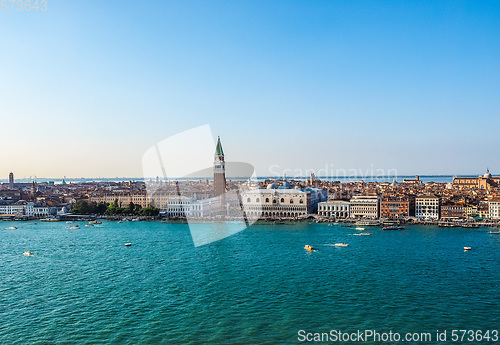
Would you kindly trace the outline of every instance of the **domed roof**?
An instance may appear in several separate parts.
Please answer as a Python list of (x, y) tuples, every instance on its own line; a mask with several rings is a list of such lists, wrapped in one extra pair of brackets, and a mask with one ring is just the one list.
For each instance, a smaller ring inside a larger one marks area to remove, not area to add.
[(284, 182), (282, 186), (281, 184), (280, 188), (279, 186), (278, 189), (291, 189), (291, 185), (287, 182)]
[(272, 183), (267, 185), (267, 189), (276, 189), (276, 184)]
[(490, 174), (489, 169), (486, 170), (488, 171), (484, 174), (484, 178), (486, 178), (487, 179), (492, 177), (491, 172)]

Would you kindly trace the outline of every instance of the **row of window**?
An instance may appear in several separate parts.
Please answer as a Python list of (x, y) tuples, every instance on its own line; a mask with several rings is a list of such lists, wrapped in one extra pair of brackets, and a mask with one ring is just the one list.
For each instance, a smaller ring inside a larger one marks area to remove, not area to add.
[[(283, 198), (281, 198), (280, 201), (281, 203), (285, 203), (285, 199)], [(260, 202), (260, 198), (256, 198), (255, 202), (259, 203)], [(271, 199), (267, 198), (265, 200), (266, 203), (269, 203)], [(300, 204), (304, 204), (303, 199), (300, 199), (299, 202)], [(291, 204), (295, 203), (294, 202), (293, 199), (290, 199), (289, 202)], [(249, 198), (247, 198), (247, 202), (250, 203), (251, 201), (251, 199)], [(273, 203), (276, 203), (276, 201), (277, 200), (273, 199)]]

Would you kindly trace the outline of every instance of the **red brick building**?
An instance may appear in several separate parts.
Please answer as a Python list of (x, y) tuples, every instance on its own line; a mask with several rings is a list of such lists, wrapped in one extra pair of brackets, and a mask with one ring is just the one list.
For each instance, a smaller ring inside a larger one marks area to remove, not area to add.
[(464, 218), (465, 216), (465, 210), (462, 204), (448, 203), (441, 205), (441, 219), (453, 219)]
[(381, 212), (380, 216), (387, 218), (394, 218), (411, 216), (415, 216), (415, 197), (384, 197), (381, 202)]

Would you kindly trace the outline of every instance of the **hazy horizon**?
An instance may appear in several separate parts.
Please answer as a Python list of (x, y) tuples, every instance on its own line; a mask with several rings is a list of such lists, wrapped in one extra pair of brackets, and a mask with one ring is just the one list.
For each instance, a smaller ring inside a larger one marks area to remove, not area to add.
[[(416, 172), (438, 175), (480, 175), (489, 167), (492, 173), (500, 172), (500, 162), (495, 158), (500, 122), (500, 43), (500, 3), (495, 1), (354, 2), (344, 1), (210, 1), (149, 1), (147, 6), (135, 2), (67, 1), (53, 0), (48, 2), (46, 11), (2, 11), (0, 43), (4, 51), (0, 56), (0, 112), (3, 125), (0, 177), (7, 177), (11, 170), (17, 176), (142, 176), (142, 154), (156, 143), (191, 128), (210, 124), (215, 139), (220, 134), (227, 161), (247, 162), (255, 167), (257, 175), (266, 176), (274, 172), (340, 169), (398, 171), (398, 175), (412, 175)], [(189, 164), (190, 157), (184, 157), (178, 164)]]

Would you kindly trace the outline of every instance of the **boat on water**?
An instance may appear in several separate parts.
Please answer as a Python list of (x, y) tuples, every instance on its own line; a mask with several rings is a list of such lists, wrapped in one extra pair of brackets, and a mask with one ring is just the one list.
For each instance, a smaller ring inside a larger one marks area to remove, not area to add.
[(338, 247), (348, 247), (349, 245), (345, 243), (335, 243), (335, 245), (333, 246)]
[(365, 221), (359, 221), (354, 224), (357, 226), (376, 226), (380, 225), (380, 222), (375, 220), (376, 221), (372, 221), (369, 220)]
[(66, 221), (66, 224), (70, 224), (74, 222), (72, 221)]
[(372, 233), (364, 232), (362, 233), (356, 233), (352, 235), (359, 236), (370, 236), (371, 234)]
[(304, 248), (309, 251), (313, 251), (316, 250), (313, 246), (309, 245), (305, 245), (305, 246)]
[(86, 227), (92, 227), (95, 225), (90, 223), (89, 224), (85, 224)]
[(479, 225), (477, 224), (473, 224), (467, 223), (469, 224), (464, 224), (463, 223), (462, 228), (479, 228)]
[(392, 230), (402, 230), (406, 228), (403, 226), (386, 226), (388, 227), (384, 227), (381, 229), (385, 231)]
[(18, 228), (14, 226), (13, 226), (12, 226), (7, 229), (12, 230), (14, 230)]
[(366, 229), (363, 227), (356, 227), (355, 230), (362, 231)]
[(100, 221), (95, 220), (93, 221), (89, 221), (89, 224), (102, 224), (102, 222)]
[(31, 256), (34, 254), (30, 251), (25, 251), (23, 254), (23, 255), (27, 256)]
[(59, 221), (55, 218), (43, 218), (45, 219), (40, 219), (41, 222), (57, 222)]
[(69, 228), (71, 229), (80, 229), (79, 225), (74, 225)]
[(472, 250), (472, 247), (464, 247), (464, 251), (468, 251)]
[(125, 243), (125, 246), (131, 246), (133, 244), (129, 243)]
[(491, 234), (500, 234), (500, 230), (492, 230), (488, 232)]

